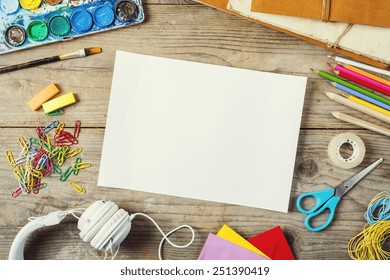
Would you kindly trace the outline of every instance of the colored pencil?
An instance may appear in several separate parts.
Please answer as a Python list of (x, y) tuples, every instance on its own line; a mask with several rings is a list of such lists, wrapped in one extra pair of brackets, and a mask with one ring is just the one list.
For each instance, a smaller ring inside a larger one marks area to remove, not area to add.
[(334, 86), (334, 87), (352, 95), (371, 103), (388, 110), (390, 110), (390, 100), (386, 98), (376, 94), (369, 92), (368, 91), (369, 95), (366, 95), (356, 91), (352, 89), (337, 83), (336, 82), (328, 81), (330, 85)]
[(348, 99), (352, 101), (362, 105), (366, 107), (386, 115), (389, 116), (390, 116), (390, 111), (387, 110), (375, 105), (365, 101), (352, 95), (347, 94), (343, 93), (340, 95), (343, 96)]
[[(356, 73), (337, 64), (334, 65), (334, 70), (331, 71), (336, 74), (338, 76), (344, 78), (371, 89), (384, 94), (388, 96), (390, 96), (390, 87), (368, 78), (362, 75)], [(332, 65), (329, 62), (328, 65)]]
[(390, 71), (381, 69), (373, 66), (358, 62), (344, 58), (341, 57), (328, 55), (327, 57), (336, 61), (337, 62), (339, 62), (355, 66), (361, 69), (362, 69), (374, 72), (375, 73), (382, 74), (388, 76), (390, 76)]
[(390, 124), (390, 116), (386, 114), (381, 113), (373, 109), (351, 100), (345, 96), (339, 95), (335, 93), (329, 92), (324, 92), (324, 94), (332, 100), (348, 107), (356, 110), (369, 115), (385, 122)]
[(390, 80), (387, 80), (375, 75), (363, 70), (351, 65), (342, 63), (339, 63), (339, 64), (347, 69), (371, 79), (383, 84), (390, 86)]
[(312, 69), (313, 72), (320, 76), (329, 80), (337, 83), (349, 88), (366, 95), (371, 97), (384, 103), (390, 105), (390, 100), (389, 100), (374, 93), (370, 91), (353, 84), (338, 77), (324, 71), (315, 69)]
[(0, 74), (7, 73), (13, 71), (19, 70), (32, 67), (46, 64), (54, 62), (61, 61), (69, 59), (85, 57), (90, 55), (97, 54), (102, 52), (102, 49), (97, 47), (90, 47), (92, 48), (87, 48), (79, 50), (74, 52), (63, 54), (58, 55), (44, 58), (27, 62), (2, 68), (0, 70)]
[(340, 120), (350, 123), (363, 128), (385, 135), (389, 137), (390, 137), (390, 129), (385, 128), (380, 126), (354, 117), (344, 113), (338, 112), (329, 112), (329, 114)]

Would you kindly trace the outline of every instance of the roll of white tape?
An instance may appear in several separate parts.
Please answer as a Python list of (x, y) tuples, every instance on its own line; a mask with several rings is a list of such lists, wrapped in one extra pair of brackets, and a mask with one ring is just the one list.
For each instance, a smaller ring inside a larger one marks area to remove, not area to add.
[[(363, 161), (365, 154), (366, 149), (364, 144), (361, 138), (354, 134), (350, 133), (342, 133), (333, 137), (328, 146), (328, 155), (331, 161), (334, 165), (342, 168), (347, 169), (353, 168), (357, 166)], [(352, 148), (352, 155), (345, 159), (340, 153), (340, 147), (345, 144), (349, 144)]]

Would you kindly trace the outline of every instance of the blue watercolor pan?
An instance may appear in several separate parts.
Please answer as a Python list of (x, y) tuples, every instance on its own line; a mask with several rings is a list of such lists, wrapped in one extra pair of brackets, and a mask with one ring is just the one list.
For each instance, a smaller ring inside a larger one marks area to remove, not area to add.
[(0, 0), (0, 54), (20, 50), (54, 42), (62, 41), (127, 26), (138, 24), (144, 21), (145, 17), (141, 0)]

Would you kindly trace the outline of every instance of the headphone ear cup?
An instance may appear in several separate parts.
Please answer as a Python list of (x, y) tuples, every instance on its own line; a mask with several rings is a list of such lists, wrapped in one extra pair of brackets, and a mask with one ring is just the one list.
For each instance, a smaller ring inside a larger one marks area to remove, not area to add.
[(94, 237), (119, 208), (116, 204), (110, 201), (97, 201), (87, 208), (85, 212), (81, 215), (78, 223), (78, 227), (80, 230), (80, 236), (84, 242), (90, 242)]
[(107, 251), (111, 249), (111, 248), (115, 248), (119, 247), (119, 246), (128, 235), (131, 229), (131, 221), (130, 216), (123, 221), (121, 225), (118, 226), (116, 230), (112, 233), (112, 237), (108, 239), (106, 243), (103, 248), (103, 249)]
[[(121, 231), (124, 229), (121, 226), (124, 224), (126, 224), (126, 220), (130, 220), (130, 218), (128, 212), (123, 209), (118, 209), (120, 210), (116, 211), (114, 215), (106, 222), (92, 239), (90, 243), (96, 249), (100, 250), (107, 245), (107, 244), (114, 235), (116, 233), (118, 233), (118, 230), (122, 232), (122, 234), (120, 234), (120, 238), (121, 237), (125, 231)], [(124, 227), (127, 231), (127, 233), (129, 232), (130, 228), (128, 230)]]

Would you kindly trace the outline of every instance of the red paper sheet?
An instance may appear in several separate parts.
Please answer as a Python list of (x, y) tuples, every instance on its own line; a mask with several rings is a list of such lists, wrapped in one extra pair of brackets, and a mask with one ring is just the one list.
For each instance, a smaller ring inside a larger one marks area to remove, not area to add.
[(257, 248), (268, 256), (273, 260), (296, 260), (292, 252), (280, 226), (276, 227), (248, 239), (248, 241)]

